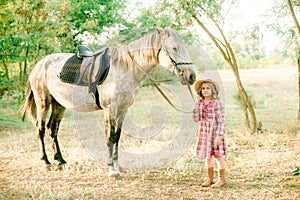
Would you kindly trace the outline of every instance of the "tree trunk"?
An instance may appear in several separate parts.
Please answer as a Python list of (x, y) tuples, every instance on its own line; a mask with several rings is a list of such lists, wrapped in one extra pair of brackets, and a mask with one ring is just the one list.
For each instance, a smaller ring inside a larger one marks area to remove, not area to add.
[(6, 79), (9, 81), (10, 79), (9, 75), (9, 71), (7, 65), (5, 61), (5, 59), (2, 60), (4, 66), (5, 74)]
[[(239, 92), (241, 96), (243, 109), (244, 109), (244, 114), (245, 124), (247, 128), (247, 129), (253, 133), (257, 131), (257, 125), (255, 112), (252, 105), (250, 100), (243, 86), (238, 73), (235, 73), (237, 86), (239, 90)], [(250, 112), (251, 120), (251, 124), (250, 126), (249, 114)], [(249, 113), (247, 112), (248, 110), (249, 112)]]
[(23, 81), (24, 85), (27, 81), (27, 63), (29, 51), (29, 45), (27, 45), (26, 50), (24, 64), (23, 73), (23, 77), (22, 79), (24, 82)]
[(298, 120), (300, 120), (300, 51), (298, 54), (297, 66), (298, 64), (298, 102), (299, 100), (298, 105)]
[[(290, 0), (286, 0), (286, 4), (292, 18), (293, 22), (294, 22), (296, 31), (299, 39), (300, 39), (300, 26), (295, 14), (294, 11), (293, 7)], [(298, 74), (298, 96), (299, 100), (298, 105), (298, 120), (300, 120), (300, 51), (298, 50), (297, 54), (297, 58)]]
[[(229, 62), (229, 60), (226, 60), (227, 64), (231, 67), (233, 72), (236, 79), (236, 83), (238, 88), (241, 99), (241, 101), (244, 117), (244, 121), (245, 125), (248, 130), (249, 131), (253, 133), (257, 131), (257, 122), (255, 112), (250, 100), (245, 90), (241, 81), (237, 65), (236, 63)], [(251, 118), (251, 123), (249, 119), (249, 114), (250, 114)]]
[(295, 25), (296, 31), (297, 32), (299, 39), (300, 37), (300, 26), (297, 19), (295, 14), (294, 11), (293, 6), (292, 8), (291, 2), (290, 0), (286, 0), (286, 3), (291, 16), (293, 21)]
[(20, 83), (24, 83), (23, 80), (23, 75), (22, 70), (23, 72), (22, 67), (22, 63), (20, 60), (19, 65), (19, 79)]

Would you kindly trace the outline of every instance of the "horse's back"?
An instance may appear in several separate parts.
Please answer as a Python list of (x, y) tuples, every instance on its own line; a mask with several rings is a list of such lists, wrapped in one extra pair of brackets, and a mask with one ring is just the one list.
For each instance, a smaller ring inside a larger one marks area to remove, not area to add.
[(70, 53), (56, 53), (48, 55), (38, 62), (37, 65), (40, 64), (45, 66), (48, 71), (48, 69), (53, 70), (58, 69), (63, 66), (63, 63), (67, 61), (66, 60), (74, 54)]
[(75, 54), (69, 53), (54, 53), (56, 54), (51, 54), (39, 61), (35, 67), (35, 72), (30, 76), (34, 76), (35, 82), (38, 78), (39, 83), (35, 85), (44, 85), (42, 88), (58, 102), (59, 104), (68, 109), (86, 112), (91, 111), (95, 111), (97, 107), (96, 103), (94, 103), (87, 105), (86, 100), (88, 93), (88, 86), (78, 86), (73, 84), (67, 83), (62, 82), (59, 77), (62, 69), (67, 60)]

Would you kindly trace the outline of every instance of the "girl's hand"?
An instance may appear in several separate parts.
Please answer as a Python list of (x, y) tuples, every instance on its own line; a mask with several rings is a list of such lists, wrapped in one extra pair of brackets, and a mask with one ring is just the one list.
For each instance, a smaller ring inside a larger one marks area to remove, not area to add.
[(198, 109), (196, 108), (193, 109), (193, 114), (196, 114), (198, 111)]

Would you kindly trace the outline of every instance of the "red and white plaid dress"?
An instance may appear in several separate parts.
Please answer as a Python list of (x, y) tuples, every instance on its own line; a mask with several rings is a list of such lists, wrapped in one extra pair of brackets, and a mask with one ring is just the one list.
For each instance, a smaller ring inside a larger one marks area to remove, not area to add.
[[(209, 158), (212, 156), (222, 156), (226, 155), (226, 146), (223, 133), (224, 129), (224, 110), (222, 104), (219, 100), (215, 100), (210, 104), (205, 104), (203, 100), (199, 100), (196, 107), (194, 110), (193, 115), (193, 120), (199, 124), (199, 129), (197, 145), (196, 150), (196, 156), (199, 158)], [(217, 135), (221, 135), (221, 142), (219, 146), (214, 147), (214, 140)]]

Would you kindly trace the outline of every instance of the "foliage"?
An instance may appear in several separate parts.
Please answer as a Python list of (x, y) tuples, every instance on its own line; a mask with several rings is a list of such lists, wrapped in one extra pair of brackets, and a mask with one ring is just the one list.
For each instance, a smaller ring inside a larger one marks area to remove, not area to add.
[(157, 2), (154, 6), (146, 8), (142, 8), (141, 10), (141, 14), (134, 19), (132, 23), (134, 28), (130, 30), (136, 31), (135, 30), (136, 28), (136, 24), (138, 24), (138, 29), (153, 30), (155, 26), (161, 27), (170, 27), (174, 29), (179, 32), (185, 43), (189, 45), (194, 44), (200, 44), (200, 41), (195, 29), (189, 28), (191, 29), (187, 28), (187, 24), (183, 24), (178, 20), (178, 16), (174, 13), (170, 11), (170, 9), (165, 6), (161, 1), (157, 1)]
[(6, 79), (5, 76), (4, 72), (2, 71), (0, 71), (0, 100), (3, 95), (4, 95), (5, 91), (7, 91), (11, 85), (11, 82)]
[(122, 10), (122, 6), (125, 0), (119, 0), (109, 1), (105, 0), (91, 1), (83, 1), (57, 0), (51, 1), (39, 0), (35, 1), (29, 0), (14, 0), (0, 5), (0, 24), (2, 28), (0, 31), (0, 61), (3, 65), (0, 69), (5, 71), (7, 80), (9, 75), (8, 65), (15, 63), (22, 63), (20, 82), (25, 82), (29, 66), (32, 63), (36, 62), (44, 56), (54, 52), (74, 52), (76, 45), (81, 42), (76, 40), (76, 36), (84, 31), (89, 31), (93, 34), (98, 34), (102, 32), (102, 26), (109, 25), (122, 21)]
[[(261, 40), (262, 36), (261, 26), (255, 25), (244, 32), (230, 32), (231, 30), (226, 28), (225, 23), (235, 22), (229, 14), (229, 10), (239, 1), (235, 0), (227, 1), (223, 0), (177, 1), (158, 1), (150, 7), (146, 7), (141, 0), (138, 5), (132, 5), (130, 10), (127, 6), (127, 0), (88, 0), (84, 1), (76, 0), (54, 0), (50, 1), (42, 0), (35, 1), (31, 0), (14, 0), (12, 1), (0, 1), (0, 52), (1, 90), (3, 95), (6, 90), (12, 89), (11, 82), (24, 84), (28, 73), (33, 64), (46, 55), (55, 52), (74, 52), (76, 46), (80, 43), (85, 43), (94, 50), (98, 49), (106, 45), (112, 45), (117, 46), (137, 39), (153, 31), (155, 26), (165, 27), (170, 26), (179, 32), (186, 44), (190, 45), (189, 51), (194, 61), (201, 70), (216, 66), (219, 70), (226, 68), (226, 63), (220, 54), (213, 45), (203, 38), (199, 29), (194, 26), (195, 22), (191, 13), (196, 13), (201, 20), (206, 23), (210, 29), (214, 23), (219, 24), (221, 29), (229, 34), (229, 40), (234, 50), (240, 68), (258, 67), (266, 63), (275, 63), (290, 62), (297, 46), (288, 38), (268, 59), (264, 53)], [(170, 75), (158, 68), (153, 73), (154, 79), (168, 79)], [(294, 35), (295, 31), (290, 27), (289, 31), (281, 31), (285, 35)], [(285, 14), (280, 14), (281, 10), (274, 10), (272, 14), (284, 18)], [(200, 54), (205, 50), (210, 57)], [(297, 5), (298, 0), (292, 0), (293, 4)], [(197, 46), (204, 46), (203, 50), (199, 50)], [(299, 12), (299, 7), (295, 6), (296, 11)], [(210, 16), (213, 21), (207, 21)], [(277, 22), (273, 20), (265, 20), (268, 21)], [(275, 29), (280, 32), (281, 29)], [(133, 12), (132, 8), (137, 11)]]
[[(285, 2), (280, 1), (276, 0), (274, 6), (271, 7), (268, 11), (265, 16), (266, 20), (265, 24), (268, 29), (272, 31), (277, 35), (281, 36), (281, 46), (276, 50), (278, 51), (286, 57), (290, 57), (291, 56), (295, 57), (299, 56), (300, 42), (295, 29), (295, 26), (292, 21), (290, 15), (286, 6)], [(299, 16), (300, 12), (299, 0), (292, 0), (291, 2), (294, 8), (294, 10)]]
[(19, 108), (21, 104), (23, 101), (24, 96), (23, 95), (24, 86), (19, 84), (18, 82), (14, 81), (15, 77), (14, 78), (13, 76), (11, 80), (7, 80), (4, 76), (5, 76), (3, 72), (1, 70), (0, 72), (0, 102), (1, 108), (7, 108), (7, 107), (15, 109)]
[(75, 39), (74, 47), (76, 47), (78, 43), (82, 43), (83, 41), (79, 39), (77, 42), (76, 36), (81, 35), (87, 33), (91, 35), (94, 39), (103, 32), (105, 27), (112, 27), (116, 24), (122, 24), (126, 22), (126, 16), (124, 15), (124, 11), (125, 7), (124, 4), (126, 4), (127, 0), (94, 0), (80, 1), (82, 0), (71, 0), (70, 7), (70, 18), (69, 23), (73, 28), (73, 38), (71, 39)]
[[(242, 108), (243, 108), (242, 103), (242, 99), (240, 94), (237, 90), (233, 95), (232, 97), (235, 103), (236, 104), (240, 106)], [(247, 92), (248, 96), (250, 101), (251, 101), (251, 103), (254, 107), (255, 108), (256, 108), (256, 104), (257, 104), (255, 100), (254, 99), (253, 93), (248, 91)]]

